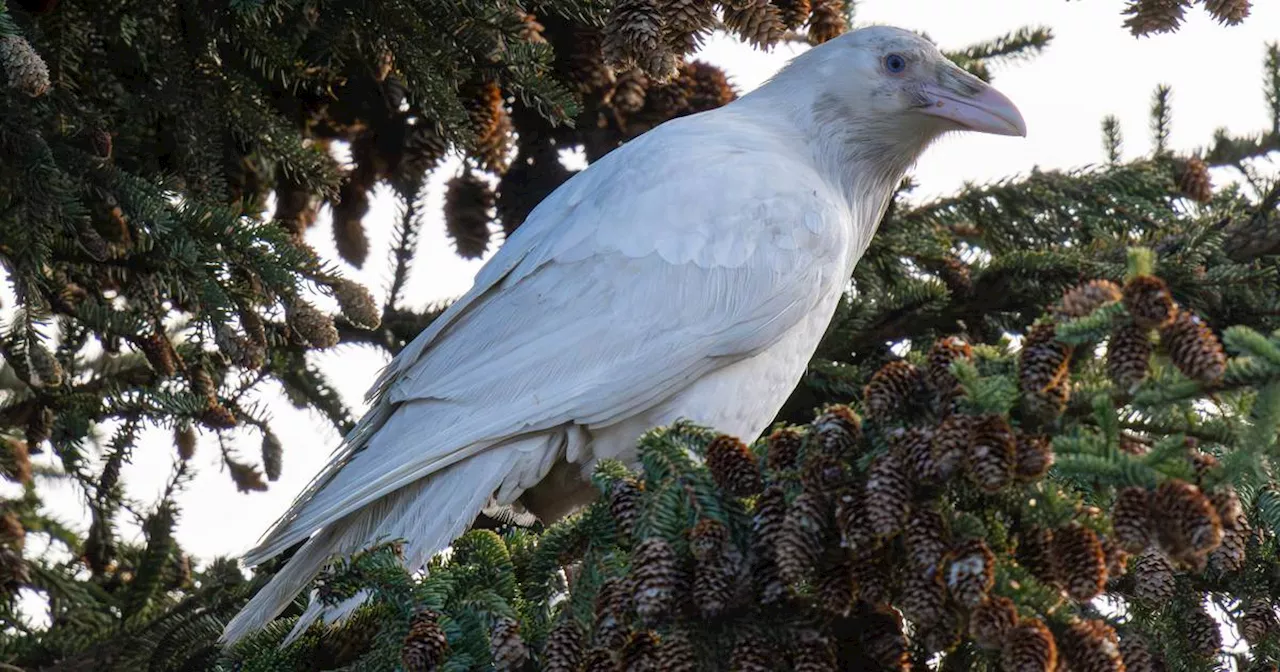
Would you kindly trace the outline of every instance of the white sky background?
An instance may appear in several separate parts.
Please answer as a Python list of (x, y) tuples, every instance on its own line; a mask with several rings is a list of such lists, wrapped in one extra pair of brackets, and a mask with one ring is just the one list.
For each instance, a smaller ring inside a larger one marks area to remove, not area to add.
[[(1262, 87), (1264, 44), (1280, 39), (1280, 1), (1255, 0), (1253, 14), (1242, 27), (1217, 26), (1199, 7), (1190, 12), (1187, 24), (1176, 34), (1135, 40), (1121, 26), (1121, 0), (865, 0), (859, 4), (858, 23), (885, 23), (925, 31), (944, 48), (958, 48), (1028, 25), (1048, 25), (1057, 36), (1049, 50), (1037, 59), (996, 70), (994, 84), (1020, 106), (1030, 130), (1026, 139), (967, 134), (948, 137), (929, 151), (914, 172), (918, 198), (950, 193), (967, 181), (985, 182), (1040, 169), (1072, 168), (1102, 161), (1100, 121), (1107, 114), (1116, 114), (1122, 122), (1126, 158), (1149, 151), (1148, 110), (1152, 91), (1159, 82), (1173, 85), (1173, 147), (1182, 151), (1207, 144), (1218, 127), (1240, 134), (1263, 130), (1269, 122)], [(262, 397), (271, 404), (275, 428), (285, 447), (283, 476), (264, 493), (239, 494), (221, 466), (217, 444), (211, 435), (204, 435), (194, 461), (200, 472), (180, 498), (182, 513), (176, 534), (182, 546), (202, 560), (246, 551), (323, 465), (340, 437), (318, 413), (295, 410), (273, 388)], [(429, 212), (405, 296), (412, 308), (465, 293), (481, 263), (462, 261), (451, 252), (439, 216), (443, 184), (452, 175), (442, 170), (434, 177)], [(723, 38), (708, 43), (700, 57), (724, 67), (741, 91), (754, 88), (803, 47), (790, 45), (766, 55)], [(175, 453), (168, 431), (151, 431), (141, 443), (124, 475), (130, 497), (147, 504), (156, 500), (171, 470)], [(373, 348), (344, 346), (316, 357), (348, 402), (357, 405), (387, 357)], [(364, 270), (347, 269), (349, 277), (365, 283), (381, 301), (390, 276), (389, 249), (398, 205), (383, 191), (365, 221), (371, 240), (370, 262)], [(81, 495), (68, 484), (45, 489), (46, 500), (66, 521), (86, 530), (89, 516)], [(336, 260), (326, 212), (307, 238), (323, 256)], [(259, 440), (247, 434), (239, 444), (242, 457), (258, 462)], [(8, 286), (3, 288), (3, 306), (14, 306)], [(48, 453), (38, 459), (52, 464)]]

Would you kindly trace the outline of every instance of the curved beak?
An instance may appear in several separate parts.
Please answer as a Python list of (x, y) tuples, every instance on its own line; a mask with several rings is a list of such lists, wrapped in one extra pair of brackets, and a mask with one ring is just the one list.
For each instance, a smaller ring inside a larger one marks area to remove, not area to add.
[(950, 121), (964, 129), (984, 133), (1025, 137), (1027, 132), (1026, 124), (1019, 110), (1009, 98), (983, 81), (947, 61), (935, 81), (925, 83), (921, 89), (922, 100), (919, 109), (921, 113), (941, 118)]

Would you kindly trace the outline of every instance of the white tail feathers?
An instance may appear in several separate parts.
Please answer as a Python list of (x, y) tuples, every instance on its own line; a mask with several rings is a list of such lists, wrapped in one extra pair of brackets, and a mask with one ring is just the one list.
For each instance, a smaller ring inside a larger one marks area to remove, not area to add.
[[(263, 627), (282, 612), (334, 556), (348, 558), (360, 550), (381, 542), (404, 539), (403, 562), (410, 571), (416, 571), (466, 530), (480, 512), (488, 506), (510, 504), (510, 501), (493, 501), (495, 491), (512, 492), (503, 482), (513, 478), (535, 483), (545, 464), (548, 469), (558, 455), (549, 456), (545, 453), (563, 451), (563, 433), (555, 432), (525, 437), (482, 452), (391, 493), (330, 524), (311, 537), (227, 625), (219, 641), (230, 645)], [(302, 633), (319, 617), (330, 623), (349, 617), (367, 596), (361, 594), (329, 609), (314, 599), (285, 641), (286, 645)]]

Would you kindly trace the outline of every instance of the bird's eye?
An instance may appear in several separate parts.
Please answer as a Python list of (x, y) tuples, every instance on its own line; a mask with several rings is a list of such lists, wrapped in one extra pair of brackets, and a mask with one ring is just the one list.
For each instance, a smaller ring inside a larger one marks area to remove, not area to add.
[(898, 54), (894, 53), (886, 56), (884, 61), (885, 67), (890, 73), (902, 73), (906, 68), (907, 63), (905, 58)]

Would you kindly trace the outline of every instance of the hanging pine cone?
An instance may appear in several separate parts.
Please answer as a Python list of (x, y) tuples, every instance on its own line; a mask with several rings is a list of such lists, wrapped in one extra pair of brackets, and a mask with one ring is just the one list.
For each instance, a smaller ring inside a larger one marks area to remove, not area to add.
[(1218, 515), (1224, 530), (1231, 530), (1248, 532), (1250, 528), (1247, 517), (1234, 487), (1226, 485), (1209, 494), (1210, 501)]
[(498, 672), (512, 672), (519, 669), (529, 657), (528, 649), (520, 635), (520, 628), (518, 622), (508, 617), (501, 617), (495, 623), (491, 632), (490, 645), (494, 667)]
[(696, 561), (700, 563), (710, 562), (722, 555), (729, 549), (730, 537), (728, 528), (722, 523), (716, 520), (708, 518), (704, 518), (699, 520), (690, 533), (690, 551)]
[(864, 407), (871, 418), (879, 421), (883, 421), (896, 413), (903, 412), (922, 381), (922, 374), (911, 364), (903, 360), (895, 360), (881, 367), (873, 376), (871, 380), (864, 388)]
[(823, 549), (823, 540), (829, 528), (827, 504), (820, 495), (803, 491), (788, 508), (785, 521), (778, 541), (776, 556), (782, 578), (788, 583), (795, 584), (803, 581), (810, 576)]
[(50, 438), (57, 417), (53, 409), (46, 406), (35, 410), (28, 419), (24, 432), (28, 446), (35, 446), (39, 447), (42, 443)]
[(376, 304), (368, 290), (359, 284), (346, 279), (339, 278), (330, 282), (330, 286), (333, 290), (343, 316), (354, 325), (362, 328), (371, 330), (377, 328), (380, 323), (381, 316)]
[(847, 549), (836, 547), (829, 547), (821, 559), (815, 579), (813, 595), (818, 607), (828, 613), (839, 616), (847, 615), (855, 600), (856, 592), (851, 560)]
[[(664, 27), (669, 35), (691, 35), (700, 36), (713, 27), (716, 21), (715, 7), (710, 0), (667, 0), (663, 8), (664, 14)], [(668, 44), (673, 41), (668, 39)]]
[(1057, 564), (1054, 558), (1054, 535), (1051, 529), (1040, 527), (1032, 527), (1019, 535), (1019, 540), (1016, 552), (1017, 561), (1039, 580), (1047, 584), (1056, 584), (1059, 580)]
[(861, 419), (846, 405), (830, 405), (810, 423), (810, 433), (816, 437), (816, 443), (824, 454), (834, 457), (847, 457), (853, 454), (862, 438)]
[(1119, 327), (1111, 334), (1107, 349), (1106, 367), (1109, 378), (1118, 389), (1130, 392), (1147, 378), (1150, 366), (1150, 358), (1154, 348), (1149, 336), (1149, 331), (1134, 324), (1127, 324)]
[(1207, 166), (1200, 158), (1192, 157), (1184, 161), (1179, 162), (1177, 180), (1178, 188), (1182, 195), (1192, 200), (1202, 203), (1206, 203), (1212, 199), (1213, 193), (1211, 177)]
[(750, 628), (746, 628), (739, 631), (729, 659), (729, 666), (730, 672), (771, 672), (776, 669), (774, 664), (776, 648), (764, 635)]
[(1131, 554), (1126, 551), (1110, 536), (1101, 536), (1100, 540), (1102, 544), (1103, 552), (1106, 559), (1107, 581), (1111, 582), (1125, 575)]
[(28, 341), (27, 354), (27, 363), (30, 374), (30, 381), (33, 387), (48, 389), (60, 387), (63, 381), (63, 369), (61, 365), (49, 350), (41, 343), (33, 339)]
[(1150, 493), (1143, 487), (1128, 487), (1118, 492), (1112, 512), (1112, 519), (1115, 539), (1124, 549), (1131, 553), (1139, 553), (1152, 541), (1153, 525), (1149, 511)]
[(704, 618), (714, 618), (731, 605), (736, 589), (737, 561), (727, 552), (728, 542), (728, 530), (724, 525), (714, 521), (704, 519), (695, 528), (690, 544), (696, 561), (692, 592), (693, 601)]
[(287, 306), (287, 322), (295, 334), (306, 344), (315, 349), (323, 349), (335, 346), (340, 340), (332, 318), (305, 301), (299, 299), (294, 301)]
[(903, 577), (900, 592), (895, 602), (905, 617), (918, 627), (927, 630), (940, 623), (946, 618), (946, 606), (947, 590), (936, 574), (926, 575), (919, 571), (911, 570)]
[(807, 459), (801, 477), (801, 482), (804, 489), (824, 496), (829, 497), (843, 488), (848, 479), (844, 463), (835, 457), (819, 454), (814, 454)]
[(1125, 672), (1156, 672), (1164, 669), (1163, 663), (1159, 662), (1142, 636), (1130, 630), (1122, 633), (1119, 639), (1119, 649), (1124, 665)]
[(658, 644), (659, 640), (657, 634), (650, 630), (646, 630), (632, 633), (623, 647), (619, 657), (620, 667), (623, 672), (661, 672), (657, 666)]
[(1161, 484), (1152, 497), (1150, 510), (1155, 517), (1156, 538), (1171, 559), (1197, 566), (1203, 558), (1220, 544), (1222, 536), (1222, 525), (1217, 513), (1209, 499), (1194, 485), (1175, 479), (1168, 479)]
[(901, 460), (890, 453), (879, 456), (873, 461), (867, 472), (865, 499), (865, 511), (871, 531), (880, 539), (891, 537), (901, 532), (910, 508), (911, 490)]
[(596, 644), (612, 650), (621, 647), (625, 642), (628, 634), (627, 619), (633, 603), (633, 587), (626, 580), (616, 577), (610, 577), (601, 582), (596, 596), (594, 618), (594, 640)]
[(614, 71), (605, 63), (603, 48), (604, 36), (599, 30), (575, 24), (569, 44), (570, 48), (567, 60), (567, 81), (580, 95), (589, 96), (611, 89), (615, 81)]
[(770, 434), (766, 441), (766, 448), (765, 459), (767, 468), (773, 472), (794, 468), (803, 442), (801, 434), (796, 430), (789, 428), (779, 428)]
[(0, 471), (7, 479), (16, 483), (25, 484), (30, 483), (32, 478), (32, 466), (30, 460), (29, 444), (16, 438), (0, 435)]
[(697, 655), (693, 644), (686, 633), (681, 630), (674, 630), (661, 635), (654, 658), (655, 668), (662, 672), (697, 672)]
[(1171, 360), (1184, 375), (1205, 385), (1214, 385), (1222, 379), (1226, 368), (1226, 355), (1218, 338), (1208, 326), (1197, 316), (1187, 311), (1183, 311), (1178, 313), (1172, 322), (1160, 332), (1161, 343)]
[(50, 79), (47, 65), (26, 39), (16, 35), (0, 37), (0, 68), (7, 74), (9, 87), (17, 90), (31, 97), (39, 97), (50, 89)]
[(870, 614), (860, 620), (860, 634), (865, 654), (877, 663), (881, 670), (905, 672), (910, 669), (910, 658), (907, 639), (903, 631), (900, 619), (894, 614), (877, 611)]
[(812, 0), (812, 4), (807, 35), (808, 42), (812, 45), (822, 44), (844, 33), (847, 29), (846, 0)]
[(969, 447), (972, 442), (974, 423), (972, 416), (953, 414), (941, 421), (934, 434), (934, 460), (937, 466), (939, 478), (944, 482), (950, 479), (967, 462)]
[(892, 597), (891, 570), (888, 564), (888, 555), (882, 550), (870, 550), (853, 551), (852, 558), (854, 577), (860, 601), (880, 608), (887, 607)]
[(1122, 294), (1120, 286), (1108, 280), (1097, 279), (1067, 290), (1054, 308), (1054, 312), (1064, 318), (1077, 318), (1087, 316), (1100, 307), (1121, 300)]
[(777, 564), (776, 551), (784, 534), (786, 514), (785, 491), (777, 484), (769, 486), (757, 499), (752, 519), (752, 534), (750, 554), (750, 579), (753, 592), (762, 604), (773, 604), (787, 595), (787, 588)]
[(1003, 670), (1007, 672), (1055, 672), (1059, 669), (1057, 646), (1052, 634), (1044, 623), (1038, 619), (1033, 618), (1023, 620), (1011, 630), (1003, 645), (1001, 658)]
[(1088, 672), (1124, 672), (1125, 668), (1119, 649), (1118, 637), (1111, 626), (1100, 620), (1089, 620), (1075, 619), (1068, 625), (1059, 641), (1062, 657), (1073, 669)]
[(781, 39), (786, 31), (779, 8), (765, 0), (756, 0), (736, 6), (729, 4), (723, 7), (723, 21), (726, 28), (754, 47), (767, 49), (777, 44)]
[(970, 476), (977, 485), (987, 492), (996, 492), (1005, 486), (1012, 472), (1016, 450), (1016, 438), (1007, 420), (999, 415), (989, 414), (975, 419), (972, 440), (967, 455), (967, 465)]
[(1137, 326), (1144, 329), (1158, 329), (1170, 324), (1173, 320), (1177, 311), (1176, 305), (1166, 283), (1159, 278), (1147, 275), (1138, 275), (1129, 280), (1123, 288), (1123, 297), (1124, 305)]
[(1181, 611), (1186, 619), (1180, 631), (1190, 651), (1203, 658), (1212, 658), (1220, 652), (1223, 644), (1218, 622), (1204, 607), (1201, 603), (1194, 608)]
[(669, 542), (660, 537), (650, 537), (638, 543), (632, 552), (631, 565), (631, 581), (636, 615), (647, 621), (654, 621), (667, 615), (676, 607), (679, 595), (685, 584), (679, 560)]
[(164, 334), (159, 332), (152, 333), (138, 337), (133, 341), (155, 371), (164, 376), (171, 376), (175, 374), (177, 369), (177, 354), (172, 345)]
[(1208, 566), (1214, 571), (1221, 574), (1236, 572), (1243, 568), (1246, 558), (1246, 552), (1249, 535), (1247, 530), (1228, 529), (1224, 526), (1221, 543), (1208, 555)]
[(1070, 597), (1078, 601), (1089, 601), (1103, 591), (1107, 578), (1106, 557), (1100, 540), (1093, 530), (1077, 524), (1073, 524), (1054, 532), (1054, 548), (1061, 578)]
[(578, 621), (566, 613), (550, 632), (543, 650), (542, 659), (542, 671), (547, 672), (577, 672), (583, 656), (582, 646), (585, 633)]
[(470, 259), (480, 258), (487, 251), (491, 235), (489, 227), (496, 199), (490, 185), (476, 174), (467, 171), (447, 182), (444, 200), (444, 215), (446, 230), (460, 256)]
[[(357, 168), (350, 179), (339, 188), (339, 201), (332, 204), (332, 235), (340, 258), (358, 268), (362, 268), (367, 258), (370, 245), (363, 221), (370, 208), (369, 190), (375, 176), (371, 170), (362, 170)], [(366, 174), (369, 183), (361, 181)]]
[(264, 427), (260, 452), (264, 471), (268, 479), (273, 482), (278, 480), (282, 469), (283, 448), (278, 438), (269, 428)]
[(1173, 566), (1160, 550), (1149, 547), (1138, 556), (1134, 566), (1134, 593), (1138, 600), (1153, 606), (1163, 604), (1172, 599), (1176, 591), (1176, 583)]
[(1251, 0), (1203, 0), (1204, 9), (1221, 23), (1228, 25), (1237, 25), (1250, 15), (1251, 8)]
[(1123, 24), (1136, 37), (1177, 31), (1183, 20), (1190, 0), (1131, 0), (1123, 13), (1128, 17)]
[(909, 478), (914, 482), (925, 487), (937, 485), (941, 482), (940, 473), (934, 454), (933, 439), (933, 430), (925, 427), (912, 427), (892, 435), (892, 444), (894, 452), (905, 465)]
[(917, 635), (920, 648), (926, 653), (930, 655), (941, 652), (954, 650), (962, 641), (964, 637), (964, 627), (960, 614), (953, 608), (944, 609), (938, 622), (929, 627)]
[(808, 19), (811, 9), (810, 0), (773, 0), (773, 4), (779, 8), (779, 17), (784, 27), (789, 30), (799, 29)]
[(1014, 603), (1007, 597), (992, 595), (971, 611), (969, 619), (969, 634), (979, 646), (988, 649), (1001, 649), (1018, 623), (1019, 617)]
[(1035, 324), (1026, 334), (1019, 356), (1019, 382), (1021, 390), (1028, 395), (1039, 395), (1062, 384), (1067, 374), (1072, 350), (1071, 346), (1057, 341), (1055, 324), (1046, 321)]
[(684, 66), (686, 75), (682, 78), (682, 85), (685, 89), (687, 112), (691, 114), (718, 108), (731, 102), (737, 98), (737, 94), (723, 70), (713, 65), (694, 60)]
[(804, 631), (797, 637), (791, 669), (794, 672), (837, 672), (838, 668), (835, 651), (831, 641), (826, 637), (812, 631)]
[(439, 615), (432, 611), (427, 610), (417, 614), (413, 619), (409, 632), (403, 642), (401, 652), (401, 659), (405, 672), (429, 672), (442, 662), (449, 649), (447, 637), (444, 631), (438, 623)]
[(842, 546), (855, 551), (870, 549), (876, 542), (876, 538), (869, 523), (863, 498), (865, 493), (845, 492), (838, 498), (835, 511), (835, 520), (836, 528), (840, 536)]
[(1277, 619), (1275, 611), (1269, 600), (1265, 597), (1255, 598), (1249, 601), (1237, 623), (1240, 634), (1249, 644), (1257, 646), (1277, 630), (1280, 623)]
[(500, 85), (494, 79), (471, 81), (461, 88), (459, 94), (467, 113), (469, 129), (475, 139), (481, 142), (495, 133), (498, 129), (500, 117), (503, 113), (504, 101)]
[(946, 584), (952, 596), (958, 604), (968, 608), (974, 608), (984, 600), (994, 584), (995, 574), (995, 557), (984, 540), (976, 538), (965, 542), (956, 549), (946, 570)]
[(638, 519), (641, 511), (643, 495), (643, 483), (631, 478), (623, 478), (614, 483), (610, 491), (609, 508), (618, 530), (620, 534), (626, 537), (632, 536), (636, 520)]
[(664, 23), (663, 13), (657, 0), (622, 0), (615, 4), (607, 22), (603, 51), (607, 61), (618, 66), (637, 65), (648, 74), (658, 79), (663, 79), (671, 74), (676, 64), (673, 55), (666, 51), (666, 46), (662, 39)]
[(928, 353), (925, 374), (925, 380), (934, 393), (935, 399), (940, 405), (946, 404), (961, 393), (959, 382), (951, 372), (950, 367), (956, 360), (972, 360), (972, 347), (960, 337), (950, 336), (936, 341)]
[(589, 650), (583, 660), (580, 672), (622, 672), (618, 662), (611, 650), (603, 647), (599, 647)]
[(903, 535), (904, 545), (909, 566), (918, 573), (936, 576), (941, 567), (948, 549), (943, 518), (935, 508), (919, 506), (914, 508), (907, 520)]
[(714, 480), (721, 489), (734, 496), (744, 497), (759, 493), (762, 485), (755, 458), (744, 443), (733, 437), (725, 435), (719, 435), (711, 442), (706, 451), (706, 464)]
[(1016, 440), (1014, 468), (1014, 476), (1019, 480), (1025, 482), (1033, 482), (1045, 476), (1055, 460), (1052, 445), (1048, 437), (1041, 435), (1032, 435), (1018, 432)]

